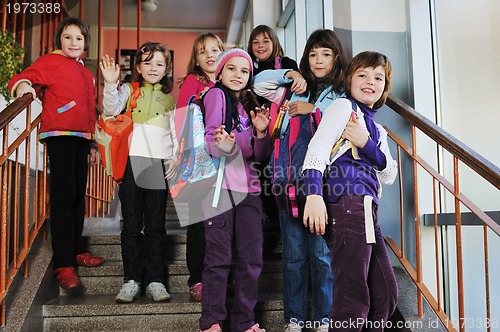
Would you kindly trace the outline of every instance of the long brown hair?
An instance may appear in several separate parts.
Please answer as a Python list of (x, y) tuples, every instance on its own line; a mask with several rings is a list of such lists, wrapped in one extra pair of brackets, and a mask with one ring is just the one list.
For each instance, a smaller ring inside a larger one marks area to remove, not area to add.
[(335, 60), (332, 69), (328, 75), (328, 78), (333, 90), (339, 94), (344, 91), (344, 79), (348, 64), (347, 56), (339, 39), (333, 31), (329, 29), (320, 29), (311, 33), (306, 43), (299, 67), (302, 74), (307, 83), (308, 89), (310, 91), (315, 91), (316, 87), (316, 79), (310, 68), (309, 59), (309, 53), (315, 48), (329, 48), (334, 52)]
[(252, 51), (252, 42), (258, 35), (263, 34), (268, 36), (272, 43), (273, 47), (272, 53), (269, 58), (273, 59), (278, 56), (283, 58), (284, 52), (277, 35), (275, 31), (270, 27), (266, 25), (259, 25), (253, 29), (248, 40), (247, 52), (249, 53), (253, 61), (256, 62), (256, 58)]

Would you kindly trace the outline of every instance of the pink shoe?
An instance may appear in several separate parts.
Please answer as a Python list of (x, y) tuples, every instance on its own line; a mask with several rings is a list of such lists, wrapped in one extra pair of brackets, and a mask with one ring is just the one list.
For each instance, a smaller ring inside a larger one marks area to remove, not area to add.
[(222, 329), (219, 323), (216, 323), (212, 325), (209, 329), (203, 330), (200, 329), (200, 332), (222, 332)]
[(189, 291), (190, 297), (193, 301), (200, 302), (202, 298), (202, 283), (197, 283), (190, 287)]
[(245, 331), (246, 332), (266, 332), (266, 330), (259, 327), (259, 324), (255, 324), (255, 325)]

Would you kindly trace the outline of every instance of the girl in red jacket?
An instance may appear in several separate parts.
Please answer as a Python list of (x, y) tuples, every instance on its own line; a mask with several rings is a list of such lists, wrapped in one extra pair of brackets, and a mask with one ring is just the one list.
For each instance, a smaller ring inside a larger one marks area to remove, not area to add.
[[(79, 19), (68, 17), (61, 22), (55, 34), (55, 42), (58, 50), (40, 57), (29, 67), (21, 73), (14, 75), (8, 83), (12, 96), (16, 98), (30, 93), (36, 99), (36, 93), (32, 85), (38, 84), (46, 87), (42, 103), (40, 134), (39, 139), (46, 144), (49, 158), (50, 184), (50, 220), (54, 273), (61, 287), (68, 290), (79, 286), (80, 282), (75, 272), (75, 265), (94, 267), (103, 264), (104, 258), (94, 256), (86, 250), (82, 238), (85, 210), (85, 196), (87, 179), (89, 147), (95, 130), (96, 117), (95, 100), (95, 76), (85, 68), (80, 58), (90, 45), (90, 35), (86, 24)], [(91, 164), (96, 163), (98, 157), (96, 148), (90, 148)]]

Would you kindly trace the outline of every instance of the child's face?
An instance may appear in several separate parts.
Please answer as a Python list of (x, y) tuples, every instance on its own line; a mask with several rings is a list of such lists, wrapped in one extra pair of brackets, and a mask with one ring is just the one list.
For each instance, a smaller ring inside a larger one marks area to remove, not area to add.
[(328, 48), (323, 48), (314, 48), (310, 51), (308, 56), (310, 69), (313, 74), (316, 78), (320, 78), (328, 76), (333, 68), (336, 57), (332, 49)]
[(62, 51), (65, 55), (71, 58), (78, 58), (84, 53), (85, 43), (85, 39), (79, 27), (75, 25), (67, 25), (63, 30), (60, 38)]
[(244, 58), (239, 56), (235, 56), (227, 61), (222, 70), (220, 76), (221, 81), (224, 86), (232, 90), (239, 96), (239, 92), (245, 88), (248, 82), (250, 75), (251, 70), (248, 61)]
[(255, 57), (260, 61), (264, 61), (268, 59), (272, 54), (273, 50), (273, 46), (272, 41), (267, 34), (263, 33), (262, 33), (258, 35), (252, 40), (252, 52)]
[(147, 82), (151, 84), (155, 84), (161, 81), (161, 80), (167, 73), (166, 61), (164, 56), (160, 51), (156, 51), (152, 59), (145, 61), (150, 54), (148, 53), (143, 53), (141, 57), (141, 63), (137, 67), (138, 72), (143, 78)]
[(380, 99), (384, 91), (385, 85), (385, 69), (381, 66), (374, 68), (370, 67), (360, 68), (353, 73), (351, 84), (351, 94), (354, 99), (372, 108), (375, 103)]
[(205, 74), (209, 75), (210, 74), (214, 74), (217, 67), (216, 61), (219, 55), (223, 51), (219, 47), (217, 41), (210, 38), (205, 41), (205, 45), (200, 44), (199, 49), (197, 51), (196, 60), (197, 64)]

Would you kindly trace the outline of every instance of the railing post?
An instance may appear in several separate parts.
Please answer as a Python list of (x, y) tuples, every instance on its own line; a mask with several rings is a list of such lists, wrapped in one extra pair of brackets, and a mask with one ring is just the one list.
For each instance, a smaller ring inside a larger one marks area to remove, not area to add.
[[(4, 294), (6, 291), (6, 285), (7, 257), (6, 253), (7, 249), (7, 191), (8, 187), (7, 182), (7, 171), (6, 169), (7, 163), (0, 165), (1, 187), (1, 215), (0, 250), (0, 294)], [(5, 326), (5, 300), (6, 299), (2, 298), (0, 306), (0, 326)], [(4, 134), (4, 143), (6, 138)]]
[(455, 210), (456, 232), (457, 265), (458, 299), (459, 319), (456, 321), (459, 325), (459, 329), (461, 332), (465, 331), (464, 316), (465, 318), (464, 309), (463, 276), (463, 268), (462, 245), (462, 230), (461, 213), (460, 204), (461, 202), (459, 198), (460, 192), (459, 165), (459, 160), (455, 155), (453, 158), (454, 182), (454, 206)]
[[(422, 283), (422, 270), (421, 253), (420, 230), (420, 220), (419, 203), (418, 170), (418, 164), (416, 160), (417, 153), (416, 142), (416, 130), (415, 126), (412, 126), (411, 140), (412, 140), (413, 173), (414, 199), (414, 219), (415, 225), (414, 229), (415, 231), (416, 257), (416, 261), (417, 283)], [(421, 292), (417, 287), (417, 298), (418, 316), (423, 318), (423, 297)]]

